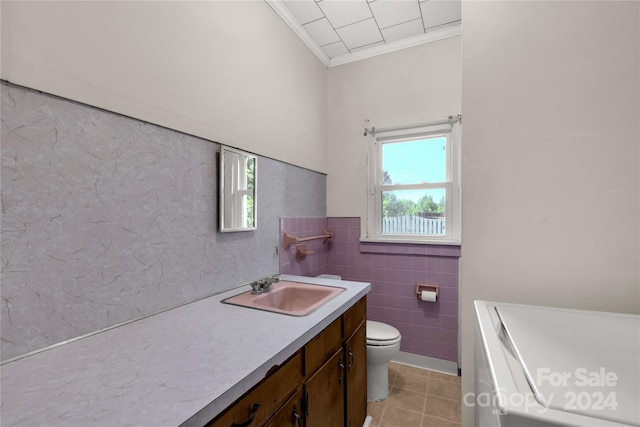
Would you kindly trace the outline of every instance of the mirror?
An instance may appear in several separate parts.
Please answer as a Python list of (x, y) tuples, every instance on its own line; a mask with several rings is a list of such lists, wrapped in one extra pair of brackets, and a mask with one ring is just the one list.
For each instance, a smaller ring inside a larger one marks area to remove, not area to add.
[(219, 196), (220, 202), (220, 232), (246, 231), (255, 230), (257, 226), (256, 221), (256, 194), (257, 156), (222, 145), (220, 157), (220, 192)]

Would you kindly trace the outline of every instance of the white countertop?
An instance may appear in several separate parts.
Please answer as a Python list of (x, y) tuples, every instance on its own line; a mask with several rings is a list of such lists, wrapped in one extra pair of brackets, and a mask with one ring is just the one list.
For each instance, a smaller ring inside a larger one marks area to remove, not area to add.
[(1, 384), (0, 423), (3, 427), (16, 426), (110, 426), (201, 426), (213, 418), (263, 378), (270, 368), (285, 361), (298, 349), (370, 291), (370, 284), (366, 283), (282, 275), (280, 279), (344, 287), (346, 290), (307, 316), (295, 317), (220, 303), (223, 299), (250, 289), (248, 285), (188, 304), (0, 365)]

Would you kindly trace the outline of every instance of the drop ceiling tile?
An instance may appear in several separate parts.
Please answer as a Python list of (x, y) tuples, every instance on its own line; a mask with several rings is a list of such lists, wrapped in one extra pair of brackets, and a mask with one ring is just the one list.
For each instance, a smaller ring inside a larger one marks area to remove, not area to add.
[[(371, 55), (377, 55), (417, 43), (427, 42), (431, 39), (416, 36), (434, 31), (442, 31), (445, 37), (455, 36), (455, 31), (447, 31), (461, 28), (461, 0), (265, 0), (301, 38), (320, 59), (324, 63), (329, 67), (361, 59), (363, 55), (349, 55), (355, 51), (362, 52), (370, 48), (394, 42), (388, 49), (371, 49)], [(404, 44), (396, 42), (408, 38), (412, 39)], [(327, 57), (336, 59), (330, 63)]]
[(302, 1), (284, 0), (282, 2), (289, 11), (293, 14), (300, 24), (305, 24), (310, 22), (324, 17), (323, 13), (318, 6), (315, 1)]
[(318, 20), (314, 21), (303, 26), (303, 27), (313, 38), (319, 46), (322, 46), (339, 41), (340, 41), (340, 38), (336, 32), (327, 20), (326, 17)]
[(348, 54), (350, 53), (342, 41), (334, 43), (322, 47), (325, 53), (331, 58), (333, 58), (342, 55)]
[(383, 41), (379, 41), (381, 42), (374, 43), (369, 45), (363, 46), (359, 48), (352, 49), (351, 52), (363, 51), (369, 49), (373, 47), (384, 45), (386, 43)]
[(340, 28), (336, 30), (348, 49), (352, 50), (359, 47), (372, 44), (383, 40), (382, 36), (379, 29), (376, 24), (374, 19), (372, 18), (360, 22)]
[(373, 17), (366, 1), (362, 1), (328, 0), (324, 0), (318, 4), (333, 27), (337, 29), (346, 25), (351, 24)]
[(430, 1), (421, 2), (420, 7), (422, 11), (422, 16), (425, 30), (442, 25), (461, 20), (461, 0), (428, 0)]
[(421, 14), (419, 4), (414, 0), (379, 0), (369, 4), (377, 23), (380, 28), (385, 28), (415, 19), (420, 18)]
[(380, 29), (383, 35), (386, 42), (391, 42), (414, 36), (424, 34), (423, 21), (419, 18), (408, 22), (386, 28)]

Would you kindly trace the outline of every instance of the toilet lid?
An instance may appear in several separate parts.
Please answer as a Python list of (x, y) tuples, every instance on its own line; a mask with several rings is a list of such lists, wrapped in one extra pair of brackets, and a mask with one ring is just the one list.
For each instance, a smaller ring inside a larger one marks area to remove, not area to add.
[(367, 341), (368, 344), (387, 345), (395, 344), (400, 338), (400, 332), (393, 326), (380, 322), (367, 320), (367, 325), (366, 329)]

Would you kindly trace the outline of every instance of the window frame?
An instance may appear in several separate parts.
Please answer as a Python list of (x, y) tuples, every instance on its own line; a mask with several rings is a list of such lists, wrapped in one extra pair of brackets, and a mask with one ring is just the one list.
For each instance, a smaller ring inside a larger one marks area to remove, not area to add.
[[(368, 184), (367, 199), (368, 207), (367, 236), (360, 240), (365, 241), (396, 243), (441, 244), (461, 244), (461, 215), (460, 136), (460, 120), (450, 121), (431, 124), (415, 125), (399, 128), (375, 130), (367, 131), (368, 161)], [(382, 193), (387, 191), (413, 189), (445, 189), (445, 235), (436, 235), (382, 234)], [(382, 160), (382, 147), (384, 143), (405, 142), (431, 138), (436, 137), (446, 137), (446, 164), (445, 181), (436, 183), (398, 184), (384, 185), (382, 181), (383, 177)]]

